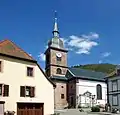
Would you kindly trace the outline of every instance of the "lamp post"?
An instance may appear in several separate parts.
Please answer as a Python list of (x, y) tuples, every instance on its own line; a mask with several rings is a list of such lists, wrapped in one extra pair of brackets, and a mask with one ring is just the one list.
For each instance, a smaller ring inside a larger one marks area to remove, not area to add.
[(95, 96), (96, 95), (91, 95), (92, 101), (92, 107), (93, 107)]

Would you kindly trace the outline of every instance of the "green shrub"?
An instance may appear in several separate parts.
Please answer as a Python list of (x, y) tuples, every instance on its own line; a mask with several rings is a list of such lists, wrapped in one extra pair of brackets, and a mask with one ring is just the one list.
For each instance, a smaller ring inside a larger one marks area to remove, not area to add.
[(55, 114), (50, 114), (53, 115), (60, 115), (60, 113), (53, 113)]
[(100, 107), (98, 106), (93, 106), (92, 108), (91, 106), (91, 111), (94, 112), (100, 112)]

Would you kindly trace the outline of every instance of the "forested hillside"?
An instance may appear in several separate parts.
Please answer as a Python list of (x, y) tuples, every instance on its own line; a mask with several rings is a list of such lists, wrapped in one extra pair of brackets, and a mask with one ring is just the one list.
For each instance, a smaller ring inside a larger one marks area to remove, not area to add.
[(72, 66), (72, 67), (84, 69), (93, 70), (99, 72), (110, 73), (114, 71), (116, 66), (117, 65), (110, 64), (104, 63), (106, 64), (94, 64), (80, 65)]

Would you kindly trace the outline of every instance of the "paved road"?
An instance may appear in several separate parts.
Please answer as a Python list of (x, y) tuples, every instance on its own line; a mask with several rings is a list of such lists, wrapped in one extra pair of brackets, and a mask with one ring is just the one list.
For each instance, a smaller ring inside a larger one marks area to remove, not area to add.
[[(54, 112), (59, 113), (61, 114), (59, 115), (88, 115), (86, 112), (79, 112), (79, 110), (77, 109), (67, 109), (69, 110), (66, 109), (64, 110), (57, 110)], [(94, 115), (93, 114), (89, 114), (90, 115), (92, 115)], [(99, 115), (98, 114), (94, 114), (95, 115)]]
[[(62, 110), (56, 110), (55, 113), (60, 113), (60, 115), (114, 115), (111, 113), (112, 114), (104, 113), (97, 113), (99, 114), (95, 113), (89, 113), (89, 114), (86, 112), (79, 112), (79, 110), (77, 109), (66, 109)], [(88, 109), (87, 111), (89, 111)], [(120, 115), (120, 114), (119, 113), (119, 115)]]

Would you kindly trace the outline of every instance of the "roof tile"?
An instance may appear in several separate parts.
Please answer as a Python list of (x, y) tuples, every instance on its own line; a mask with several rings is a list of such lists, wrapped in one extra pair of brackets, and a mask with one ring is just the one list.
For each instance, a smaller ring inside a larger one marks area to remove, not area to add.
[(11, 41), (7, 39), (6, 40), (0, 41), (0, 52), (1, 54), (5, 54), (11, 56), (17, 57), (30, 60), (35, 60), (23, 50), (20, 48), (15, 44)]

